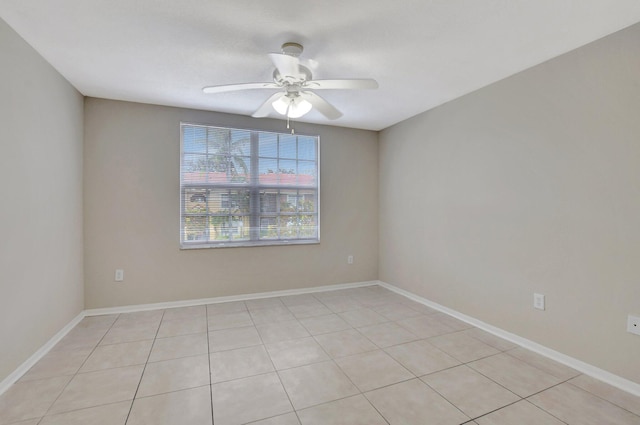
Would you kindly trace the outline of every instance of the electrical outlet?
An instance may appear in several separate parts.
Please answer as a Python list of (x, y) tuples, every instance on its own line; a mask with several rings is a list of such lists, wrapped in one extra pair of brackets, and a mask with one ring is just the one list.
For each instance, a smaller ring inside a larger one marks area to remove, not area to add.
[(354, 257), (351, 255), (350, 254), (347, 258), (347, 263), (349, 264), (353, 264), (354, 260)]
[(638, 335), (640, 335), (640, 316), (635, 316), (630, 314), (628, 317), (627, 328), (627, 332)]
[(534, 293), (534, 300), (533, 305), (535, 309), (544, 310), (545, 310), (545, 296), (542, 294)]
[(122, 269), (116, 269), (115, 272), (115, 281), (118, 282), (122, 282), (124, 279), (124, 270)]

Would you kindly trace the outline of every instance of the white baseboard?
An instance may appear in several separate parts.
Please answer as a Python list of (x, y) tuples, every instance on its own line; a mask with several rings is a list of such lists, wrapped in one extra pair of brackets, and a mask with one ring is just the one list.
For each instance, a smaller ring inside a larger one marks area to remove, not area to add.
[(354, 288), (377, 285), (379, 281), (367, 281), (351, 283), (327, 285), (307, 288), (284, 290), (228, 296), (209, 298), (188, 300), (135, 305), (92, 309), (84, 310), (85, 316), (91, 316), (134, 312), (170, 308), (196, 306), (201, 305), (266, 298), (278, 297), (304, 294)]
[(8, 376), (0, 382), (0, 395), (4, 393), (8, 388), (16, 382), (38, 362), (43, 357), (65, 336), (85, 317), (84, 311), (82, 311), (63, 328), (57, 333), (39, 349)]
[(377, 283), (381, 286), (415, 301), (456, 318), (497, 336), (535, 352), (574, 369), (584, 374), (604, 382), (636, 396), (640, 396), (640, 384), (614, 374), (554, 350), (530, 340), (511, 333), (449, 308), (424, 298), (385, 282), (379, 281)]

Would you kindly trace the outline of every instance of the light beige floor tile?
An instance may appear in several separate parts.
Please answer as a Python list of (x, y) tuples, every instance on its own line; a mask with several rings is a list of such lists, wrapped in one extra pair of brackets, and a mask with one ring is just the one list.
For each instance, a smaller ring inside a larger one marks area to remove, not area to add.
[(215, 383), (262, 374), (275, 371), (273, 365), (264, 347), (262, 345), (214, 353), (210, 354), (210, 363), (212, 382)]
[(520, 397), (502, 387), (469, 367), (463, 365), (422, 377), (421, 379), (469, 417), (475, 418), (518, 401)]
[(297, 415), (294, 413), (288, 413), (284, 415), (279, 415), (274, 417), (249, 423), (251, 425), (300, 425)]
[(319, 303), (318, 299), (312, 294), (300, 294), (296, 295), (286, 296), (279, 298), (282, 303), (288, 307), (300, 305), (311, 305)]
[(98, 406), (44, 417), (40, 425), (124, 425), (130, 410), (131, 404), (131, 400), (117, 403)]
[(19, 382), (14, 384), (5, 392), (0, 396), (0, 424), (5, 425), (23, 420), (42, 417), (60, 394), (71, 379), (71, 376), (63, 376), (24, 382)]
[(104, 338), (100, 341), (100, 345), (116, 344), (120, 343), (147, 340), (153, 340), (156, 336), (159, 327), (159, 323), (153, 322), (132, 323), (129, 325), (124, 325), (117, 327), (113, 327), (105, 334)]
[(421, 340), (386, 348), (385, 351), (392, 357), (417, 376), (419, 376), (435, 372), (459, 365), (460, 362), (434, 346), (426, 340)]
[(133, 365), (146, 364), (153, 342), (148, 340), (146, 341), (140, 341), (118, 344), (98, 346), (88, 358), (80, 370), (80, 373)]
[(317, 301), (313, 304), (305, 304), (291, 305), (287, 307), (293, 314), (297, 319), (327, 315), (333, 313), (328, 308), (321, 303)]
[(422, 339), (454, 332), (452, 328), (441, 322), (431, 316), (420, 316), (398, 321), (396, 323), (403, 327)]
[(216, 425), (239, 425), (284, 414), (293, 411), (292, 407), (279, 379), (276, 373), (270, 373), (216, 384), (212, 385), (212, 396), (214, 421)]
[(208, 316), (222, 314), (233, 313), (238, 312), (247, 311), (244, 301), (233, 301), (235, 302), (230, 302), (211, 304), (206, 305)]
[(342, 357), (365, 352), (377, 350), (379, 348), (355, 329), (348, 329), (342, 331), (318, 335), (314, 337), (316, 340), (331, 357), (334, 358)]
[(389, 346), (401, 344), (418, 339), (416, 335), (404, 328), (393, 322), (385, 323), (358, 328), (358, 330), (380, 348), (391, 347)]
[(581, 375), (569, 381), (572, 384), (606, 400), (635, 414), (640, 416), (640, 397), (636, 396), (600, 381), (585, 375)]
[(367, 308), (360, 308), (362, 309), (352, 310), (337, 314), (353, 327), (360, 327), (382, 323), (390, 321), (388, 319), (372, 310)]
[(535, 406), (524, 400), (503, 408), (483, 417), (476, 419), (477, 424), (482, 425), (564, 425), (564, 423)]
[(286, 321), (296, 320), (291, 312), (284, 306), (256, 309), (249, 309), (250, 314), (253, 321), (256, 325), (263, 324), (268, 324)]
[(499, 350), (484, 343), (462, 332), (458, 332), (450, 334), (444, 335), (431, 338), (427, 341), (461, 362), (465, 363), (499, 353)]
[(447, 314), (439, 312), (429, 316), (441, 322), (455, 331), (459, 331), (467, 329), (473, 328), (473, 325), (462, 321)]
[(74, 377), (50, 409), (49, 414), (59, 413), (106, 404), (114, 403), (133, 399), (143, 371), (143, 366), (129, 366), (126, 367), (79, 374)]
[(207, 319), (203, 315), (202, 317), (192, 318), (180, 318), (172, 320), (163, 320), (157, 334), (157, 338), (161, 338), (198, 333), (207, 332)]
[(370, 308), (379, 314), (380, 314), (389, 320), (396, 321), (414, 317), (421, 316), (423, 313), (418, 312), (403, 304), (399, 303), (393, 303), (391, 304), (385, 304), (373, 307)]
[(336, 314), (330, 314), (330, 315), (301, 319), (300, 322), (312, 335), (316, 335), (349, 329), (353, 328), (349, 324)]
[(466, 422), (468, 418), (446, 400), (418, 379), (415, 379), (379, 389), (366, 393), (366, 397), (391, 425), (421, 425), (425, 424), (456, 425)]
[(76, 328), (99, 329), (107, 329), (111, 327), (114, 323), (118, 317), (118, 314), (113, 314), (109, 315), (90, 316), (83, 318)]
[(311, 336), (306, 330), (296, 319), (287, 321), (257, 325), (256, 327), (262, 339), (265, 344)]
[(218, 314), (208, 316), (208, 327), (210, 331), (234, 328), (240, 327), (253, 326), (253, 321), (248, 311), (240, 311), (238, 312), (234, 312)]
[(379, 350), (370, 352), (358, 354), (352, 356), (336, 359), (336, 362), (342, 370), (361, 391), (367, 391), (414, 378), (414, 375), (397, 362), (383, 351)]
[(586, 391), (567, 383), (563, 383), (533, 396), (527, 400), (570, 425), (640, 425), (640, 416), (635, 415), (628, 411), (618, 407)]
[(24, 421), (16, 422), (14, 422), (10, 425), (38, 425), (41, 419), (42, 418), (35, 418), (37, 419), (32, 419)]
[(330, 310), (335, 313), (339, 313), (352, 310), (353, 310), (365, 307), (361, 303), (351, 297), (345, 296), (334, 296), (321, 299), (320, 301)]
[(326, 291), (318, 292), (313, 294), (315, 298), (324, 303), (325, 300), (330, 299), (338, 298), (347, 296), (348, 295), (344, 293), (344, 290), (329, 290), (331, 291)]
[(208, 340), (207, 333), (200, 333), (198, 334), (184, 335), (166, 338), (159, 338), (155, 340), (148, 362), (153, 362), (191, 356), (208, 353)]
[(468, 335), (473, 337), (501, 351), (509, 350), (518, 347), (517, 345), (506, 340), (491, 334), (478, 328), (471, 328), (463, 331)]
[(250, 300), (245, 301), (246, 307), (250, 310), (254, 310), (270, 308), (280, 308), (284, 307), (283, 302), (277, 297), (270, 298), (266, 298)]
[(319, 362), (329, 360), (328, 356), (319, 344), (311, 337), (282, 341), (270, 344), (266, 344), (266, 348), (277, 370), (290, 368)]
[(401, 303), (418, 312), (426, 315), (430, 315), (438, 313), (439, 311), (425, 305), (409, 299), (407, 298), (403, 298), (405, 299), (400, 300)]
[(351, 297), (357, 301), (365, 308), (375, 307), (393, 302), (393, 301), (386, 297), (373, 294), (365, 294), (361, 295), (352, 295)]
[(29, 370), (20, 380), (21, 382), (38, 379), (75, 374), (93, 351), (90, 349), (78, 349), (80, 350), (60, 351), (50, 351)]
[(489, 357), (470, 363), (469, 366), (518, 395), (522, 397), (526, 397), (560, 383), (562, 380), (552, 376), (511, 356), (503, 353)]
[(212, 425), (212, 420), (210, 388), (207, 384), (207, 386), (185, 390), (143, 398), (138, 398), (134, 401), (130, 416), (127, 425)]
[(210, 384), (209, 369), (209, 360), (207, 355), (201, 355), (197, 356), (162, 361), (160, 362), (148, 363), (144, 371), (136, 397), (143, 397), (180, 390), (197, 387)]
[(357, 394), (358, 390), (343, 372), (332, 361), (327, 362), (318, 363), (285, 370), (278, 372), (284, 386), (296, 410), (331, 401)]
[(541, 355), (521, 347), (507, 351), (506, 353), (550, 374), (563, 380), (567, 380), (580, 374), (579, 372), (567, 366), (561, 364)]
[(157, 310), (153, 310), (141, 311), (130, 313), (126, 313), (120, 314), (113, 326), (116, 327), (126, 327), (132, 324), (159, 324), (164, 314), (164, 309), (159, 309)]
[(62, 351), (73, 351), (87, 349), (91, 350), (96, 347), (107, 332), (107, 329), (100, 329), (98, 330), (86, 328), (82, 329), (74, 328), (52, 348), (51, 352)]
[(162, 320), (164, 321), (181, 319), (194, 318), (206, 318), (207, 311), (206, 310), (206, 306), (203, 305), (199, 306), (194, 306), (175, 308), (170, 308), (165, 310), (164, 315)]
[(255, 327), (251, 326), (252, 327), (235, 328), (210, 332), (209, 333), (209, 347), (211, 352), (227, 350), (262, 344), (262, 341)]
[(298, 412), (302, 425), (386, 425), (387, 423), (366, 399), (363, 395), (359, 395), (354, 396), (301, 410)]

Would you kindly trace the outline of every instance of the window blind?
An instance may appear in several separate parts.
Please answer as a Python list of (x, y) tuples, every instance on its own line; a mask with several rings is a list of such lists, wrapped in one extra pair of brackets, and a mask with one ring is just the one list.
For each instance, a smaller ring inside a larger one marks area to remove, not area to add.
[(181, 123), (180, 209), (181, 217), (180, 242), (182, 248), (217, 247), (306, 243), (317, 243), (319, 239), (319, 137)]

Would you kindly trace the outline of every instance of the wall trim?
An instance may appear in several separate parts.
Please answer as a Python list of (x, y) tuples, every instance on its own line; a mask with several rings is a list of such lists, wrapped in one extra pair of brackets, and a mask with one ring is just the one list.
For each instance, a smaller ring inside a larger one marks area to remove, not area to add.
[(85, 312), (83, 310), (58, 332), (17, 368), (4, 379), (0, 383), (0, 396), (12, 385), (16, 382), (26, 373), (58, 343), (63, 338), (85, 317)]
[(268, 298), (321, 292), (377, 285), (379, 281), (375, 280), (342, 284), (336, 284), (296, 289), (280, 290), (265, 292), (208, 298), (156, 303), (92, 309), (88, 309), (84, 311), (86, 316), (92, 316), (134, 312), (170, 308), (195, 306), (208, 304), (212, 304), (236, 301), (241, 301), (264, 298)]
[(572, 357), (559, 352), (535, 342), (504, 330), (434, 302), (388, 283), (381, 281), (377, 281), (378, 285), (411, 299), (415, 301), (456, 318), (497, 336), (572, 368), (584, 374), (592, 377), (636, 396), (640, 396), (640, 384), (634, 382), (622, 377)]

